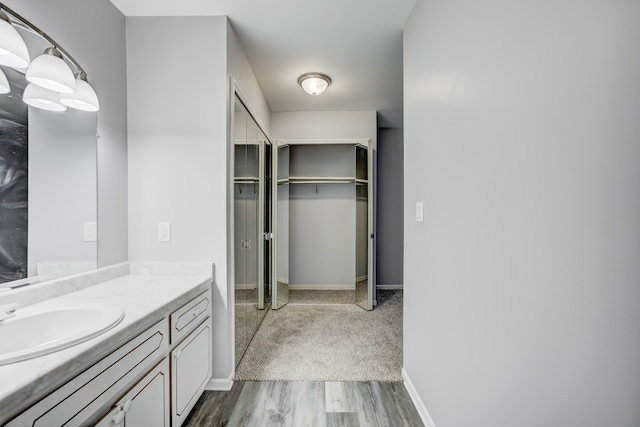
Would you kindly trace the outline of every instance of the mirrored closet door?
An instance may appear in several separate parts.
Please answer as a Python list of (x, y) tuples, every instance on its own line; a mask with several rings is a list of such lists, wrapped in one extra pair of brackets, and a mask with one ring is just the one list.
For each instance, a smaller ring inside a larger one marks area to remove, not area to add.
[(271, 214), (272, 184), (271, 174), (272, 166), (272, 145), (240, 99), (236, 95), (234, 107), (233, 124), (234, 158), (234, 242), (235, 312), (235, 345), (236, 365), (240, 360), (266, 313), (271, 301), (272, 213)]

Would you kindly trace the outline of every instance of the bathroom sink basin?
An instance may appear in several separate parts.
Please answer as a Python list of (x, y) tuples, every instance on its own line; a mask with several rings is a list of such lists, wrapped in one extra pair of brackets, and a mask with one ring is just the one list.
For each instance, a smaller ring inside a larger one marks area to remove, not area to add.
[(93, 303), (24, 314), (18, 309), (14, 318), (0, 322), (0, 366), (44, 355), (73, 346), (102, 334), (117, 325), (125, 315), (118, 306), (103, 304)]

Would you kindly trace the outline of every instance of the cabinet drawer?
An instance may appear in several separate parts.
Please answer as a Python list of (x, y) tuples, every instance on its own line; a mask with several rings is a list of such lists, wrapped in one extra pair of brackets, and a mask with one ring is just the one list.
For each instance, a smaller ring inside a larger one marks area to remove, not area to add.
[(178, 427), (182, 424), (201, 395), (211, 376), (212, 358), (212, 334), (210, 322), (203, 323), (171, 352), (172, 424), (173, 427)]
[(171, 330), (171, 344), (175, 344), (179, 342), (198, 326), (204, 319), (211, 315), (211, 300), (209, 292), (205, 292), (183, 306), (183, 307), (171, 314), (170, 318)]
[(127, 386), (146, 371), (165, 354), (169, 347), (168, 338), (169, 334), (166, 320), (162, 320), (121, 347), (31, 407), (8, 423), (6, 427), (39, 426), (45, 427), (58, 426), (79, 426), (95, 421), (94, 414), (105, 412)]

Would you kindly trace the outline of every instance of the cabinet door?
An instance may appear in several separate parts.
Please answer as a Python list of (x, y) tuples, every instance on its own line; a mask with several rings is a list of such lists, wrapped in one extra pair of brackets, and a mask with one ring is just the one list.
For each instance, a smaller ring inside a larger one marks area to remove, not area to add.
[(211, 326), (209, 318), (171, 352), (171, 392), (172, 426), (177, 427), (182, 424), (202, 393), (210, 377), (212, 362)]
[(170, 427), (169, 402), (169, 360), (165, 358), (124, 396), (120, 399), (115, 407), (104, 417), (99, 422), (95, 427), (113, 427), (117, 426), (132, 427)]

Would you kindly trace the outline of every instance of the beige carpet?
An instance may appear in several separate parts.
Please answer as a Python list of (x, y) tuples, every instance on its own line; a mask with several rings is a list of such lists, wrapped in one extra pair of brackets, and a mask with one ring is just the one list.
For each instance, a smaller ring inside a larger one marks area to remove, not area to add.
[(368, 312), (353, 304), (324, 304), (316, 297), (311, 299), (315, 304), (298, 297), (299, 303), (291, 303), (280, 309), (269, 311), (236, 370), (236, 381), (402, 381), (402, 291), (378, 291), (378, 306), (372, 311)]

